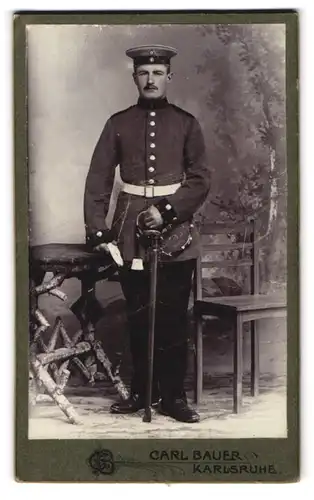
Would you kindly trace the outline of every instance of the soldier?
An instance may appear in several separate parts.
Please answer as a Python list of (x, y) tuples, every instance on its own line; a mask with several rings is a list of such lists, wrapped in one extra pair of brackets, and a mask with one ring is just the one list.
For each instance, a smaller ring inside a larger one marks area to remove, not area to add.
[[(170, 61), (178, 52), (171, 47), (152, 45), (129, 49), (126, 53), (134, 62), (133, 78), (139, 93), (138, 103), (109, 117), (96, 146), (86, 182), (84, 207), (87, 243), (95, 250), (108, 251), (118, 247), (123, 260), (119, 273), (121, 286), (125, 297), (129, 322), (130, 344), (133, 366), (130, 398), (126, 401), (112, 404), (111, 413), (134, 413), (145, 406), (147, 371), (148, 308), (149, 290), (149, 271), (147, 263), (147, 251), (137, 236), (137, 217), (142, 212), (142, 220), (146, 228), (177, 231), (173, 242), (178, 242), (179, 247), (170, 252), (161, 254), (158, 273), (154, 363), (153, 401), (161, 412), (177, 420), (190, 423), (199, 421), (199, 416), (188, 404), (183, 385), (187, 367), (187, 313), (193, 273), (199, 250), (197, 229), (193, 226), (193, 215), (204, 202), (209, 190), (209, 177), (203, 137), (199, 123), (191, 114), (168, 102), (166, 95), (167, 86), (171, 80)], [(106, 227), (105, 218), (108, 211), (116, 165), (120, 165), (120, 175), (124, 184), (118, 198), (112, 228)]]

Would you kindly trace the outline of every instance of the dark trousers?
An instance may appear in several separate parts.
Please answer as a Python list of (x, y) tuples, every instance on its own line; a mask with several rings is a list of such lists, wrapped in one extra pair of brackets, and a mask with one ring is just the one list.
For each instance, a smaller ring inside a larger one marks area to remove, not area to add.
[[(187, 368), (187, 312), (195, 260), (189, 260), (180, 262), (162, 263), (158, 265), (154, 361), (153, 397), (160, 396), (164, 399), (173, 399), (184, 396), (184, 380)], [(144, 396), (146, 387), (148, 368), (148, 334), (149, 290), (150, 280), (148, 266), (144, 271), (135, 271), (125, 268), (120, 271), (120, 281), (124, 295), (126, 299), (129, 324), (130, 340), (130, 347), (133, 364), (133, 372), (131, 388), (132, 393), (138, 393)]]

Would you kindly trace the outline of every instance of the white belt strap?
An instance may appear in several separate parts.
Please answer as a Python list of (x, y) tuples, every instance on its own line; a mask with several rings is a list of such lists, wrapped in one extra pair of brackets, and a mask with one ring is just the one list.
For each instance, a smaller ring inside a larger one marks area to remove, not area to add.
[(122, 191), (126, 193), (144, 197), (146, 198), (150, 198), (170, 195), (175, 193), (181, 185), (181, 183), (177, 183), (169, 185), (159, 186), (151, 186), (147, 185), (143, 186), (135, 185), (127, 183), (123, 183)]

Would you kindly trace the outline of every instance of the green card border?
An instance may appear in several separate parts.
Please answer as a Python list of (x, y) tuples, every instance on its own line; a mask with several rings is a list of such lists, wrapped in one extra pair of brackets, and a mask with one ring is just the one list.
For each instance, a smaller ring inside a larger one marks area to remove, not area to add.
[[(16, 12), (13, 17), (14, 45), (14, 106), (15, 170), (15, 246), (16, 268), (16, 312), (15, 415), (15, 473), (17, 481), (32, 482), (173, 482), (224, 482), (293, 482), (299, 480), (299, 267), (299, 163), (298, 38), (298, 12), (293, 10), (269, 11), (178, 11), (82, 12), (76, 11)], [(28, 440), (28, 236), (28, 192), (27, 97), (27, 26), (37, 24), (144, 24), (149, 24), (284, 23), (286, 27), (286, 61), (287, 65), (286, 82), (288, 198), (288, 365), (287, 398), (288, 438), (282, 439), (147, 440)], [(254, 457), (255, 463), (267, 469), (257, 469), (257, 473), (247, 474), (194, 474), (189, 463), (153, 461), (150, 456), (151, 450), (164, 450), (180, 449), (189, 457), (193, 456), (193, 450), (236, 451), (246, 457)], [(94, 474), (88, 462), (89, 457), (101, 449), (108, 449), (113, 453), (114, 474)]]

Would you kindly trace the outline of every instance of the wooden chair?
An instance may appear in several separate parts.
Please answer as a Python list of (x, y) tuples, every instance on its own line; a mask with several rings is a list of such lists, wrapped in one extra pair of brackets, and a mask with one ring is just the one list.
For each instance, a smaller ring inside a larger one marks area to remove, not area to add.
[[(242, 403), (243, 354), (243, 325), (246, 321), (251, 323), (250, 333), (251, 337), (251, 396), (257, 396), (259, 392), (259, 338), (256, 320), (264, 318), (286, 317), (286, 299), (284, 294), (276, 294), (266, 295), (260, 294), (259, 271), (259, 244), (255, 222), (234, 224), (216, 223), (204, 225), (201, 229), (202, 257), (198, 259), (194, 276), (194, 302), (195, 336), (195, 400), (197, 404), (200, 402), (203, 389), (203, 317), (209, 316), (225, 320), (232, 326), (234, 334), (233, 355), (233, 409), (236, 414), (240, 411)], [(211, 268), (224, 268), (233, 266), (249, 270), (249, 294), (245, 295), (214, 297), (203, 297), (202, 290), (203, 270)], [(229, 252), (229, 259), (209, 261), (208, 258), (211, 252)], [(227, 236), (229, 241), (222, 243), (208, 242), (209, 236), (218, 234)], [(240, 255), (235, 260), (234, 253), (235, 249)], [(235, 241), (230, 241), (232, 235)]]

